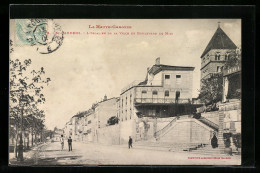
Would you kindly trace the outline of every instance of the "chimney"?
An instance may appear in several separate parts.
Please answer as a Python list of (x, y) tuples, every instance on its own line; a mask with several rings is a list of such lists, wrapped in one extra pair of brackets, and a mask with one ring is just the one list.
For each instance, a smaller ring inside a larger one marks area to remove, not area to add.
[(160, 65), (160, 57), (158, 57), (155, 62), (155, 65)]
[(103, 101), (106, 101), (107, 100), (107, 96), (105, 94)]

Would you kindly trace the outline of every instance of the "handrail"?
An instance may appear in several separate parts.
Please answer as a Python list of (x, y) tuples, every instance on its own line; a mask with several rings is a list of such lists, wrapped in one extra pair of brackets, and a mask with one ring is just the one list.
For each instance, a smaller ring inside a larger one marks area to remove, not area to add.
[(157, 138), (158, 137), (165, 132), (171, 127), (174, 122), (176, 122), (177, 118), (176, 117), (172, 120), (171, 121), (171, 122), (165, 126), (165, 127), (158, 131), (154, 133), (154, 136)]
[(212, 127), (217, 130), (218, 130), (219, 126), (215, 123), (211, 121), (204, 117), (199, 118), (201, 119), (197, 119), (200, 121), (205, 124), (206, 124), (211, 127)]

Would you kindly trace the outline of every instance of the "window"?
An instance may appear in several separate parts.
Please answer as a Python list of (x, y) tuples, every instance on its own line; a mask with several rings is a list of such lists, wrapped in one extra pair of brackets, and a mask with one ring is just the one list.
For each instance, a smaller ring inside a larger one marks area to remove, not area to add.
[(167, 89), (165, 92), (165, 97), (169, 97), (169, 91)]
[(220, 66), (217, 66), (217, 72), (220, 72)]
[(170, 75), (165, 75), (165, 79), (170, 79)]
[(174, 98), (178, 99), (180, 96), (180, 91), (176, 91), (176, 97)]
[(170, 75), (165, 75), (165, 83), (166, 85), (170, 85)]
[(215, 55), (215, 60), (220, 60), (220, 53), (218, 51)]
[(176, 84), (180, 84), (181, 82), (181, 75), (176, 75)]
[(207, 60), (209, 60), (210, 56), (211, 55), (207, 54)]
[(88, 123), (89, 125), (91, 122), (91, 120), (89, 120)]
[(152, 93), (153, 95), (157, 95), (159, 93), (157, 91), (153, 91)]
[(229, 52), (228, 54), (227, 52), (225, 55), (225, 60), (229, 60), (230, 56)]
[(148, 92), (146, 90), (142, 90), (142, 94), (146, 94)]

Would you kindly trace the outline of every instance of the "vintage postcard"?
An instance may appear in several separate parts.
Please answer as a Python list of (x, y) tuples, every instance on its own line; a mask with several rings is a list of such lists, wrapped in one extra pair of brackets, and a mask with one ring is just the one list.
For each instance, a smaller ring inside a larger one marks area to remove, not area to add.
[(9, 102), (9, 165), (15, 165), (155, 165), (241, 165), (241, 51), (241, 19), (37, 19), (10, 19), (10, 85)]

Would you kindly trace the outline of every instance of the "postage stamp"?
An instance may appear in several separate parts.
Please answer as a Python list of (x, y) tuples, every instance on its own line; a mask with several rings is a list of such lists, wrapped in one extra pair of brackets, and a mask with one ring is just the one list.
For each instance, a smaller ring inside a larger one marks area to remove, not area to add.
[(16, 19), (15, 22), (15, 31), (16, 35), (15, 40), (15, 44), (18, 46), (31, 46), (36, 47), (36, 51), (42, 54), (48, 54), (53, 52), (57, 50), (62, 44), (64, 37), (63, 38), (63, 33), (60, 26), (51, 19)]

